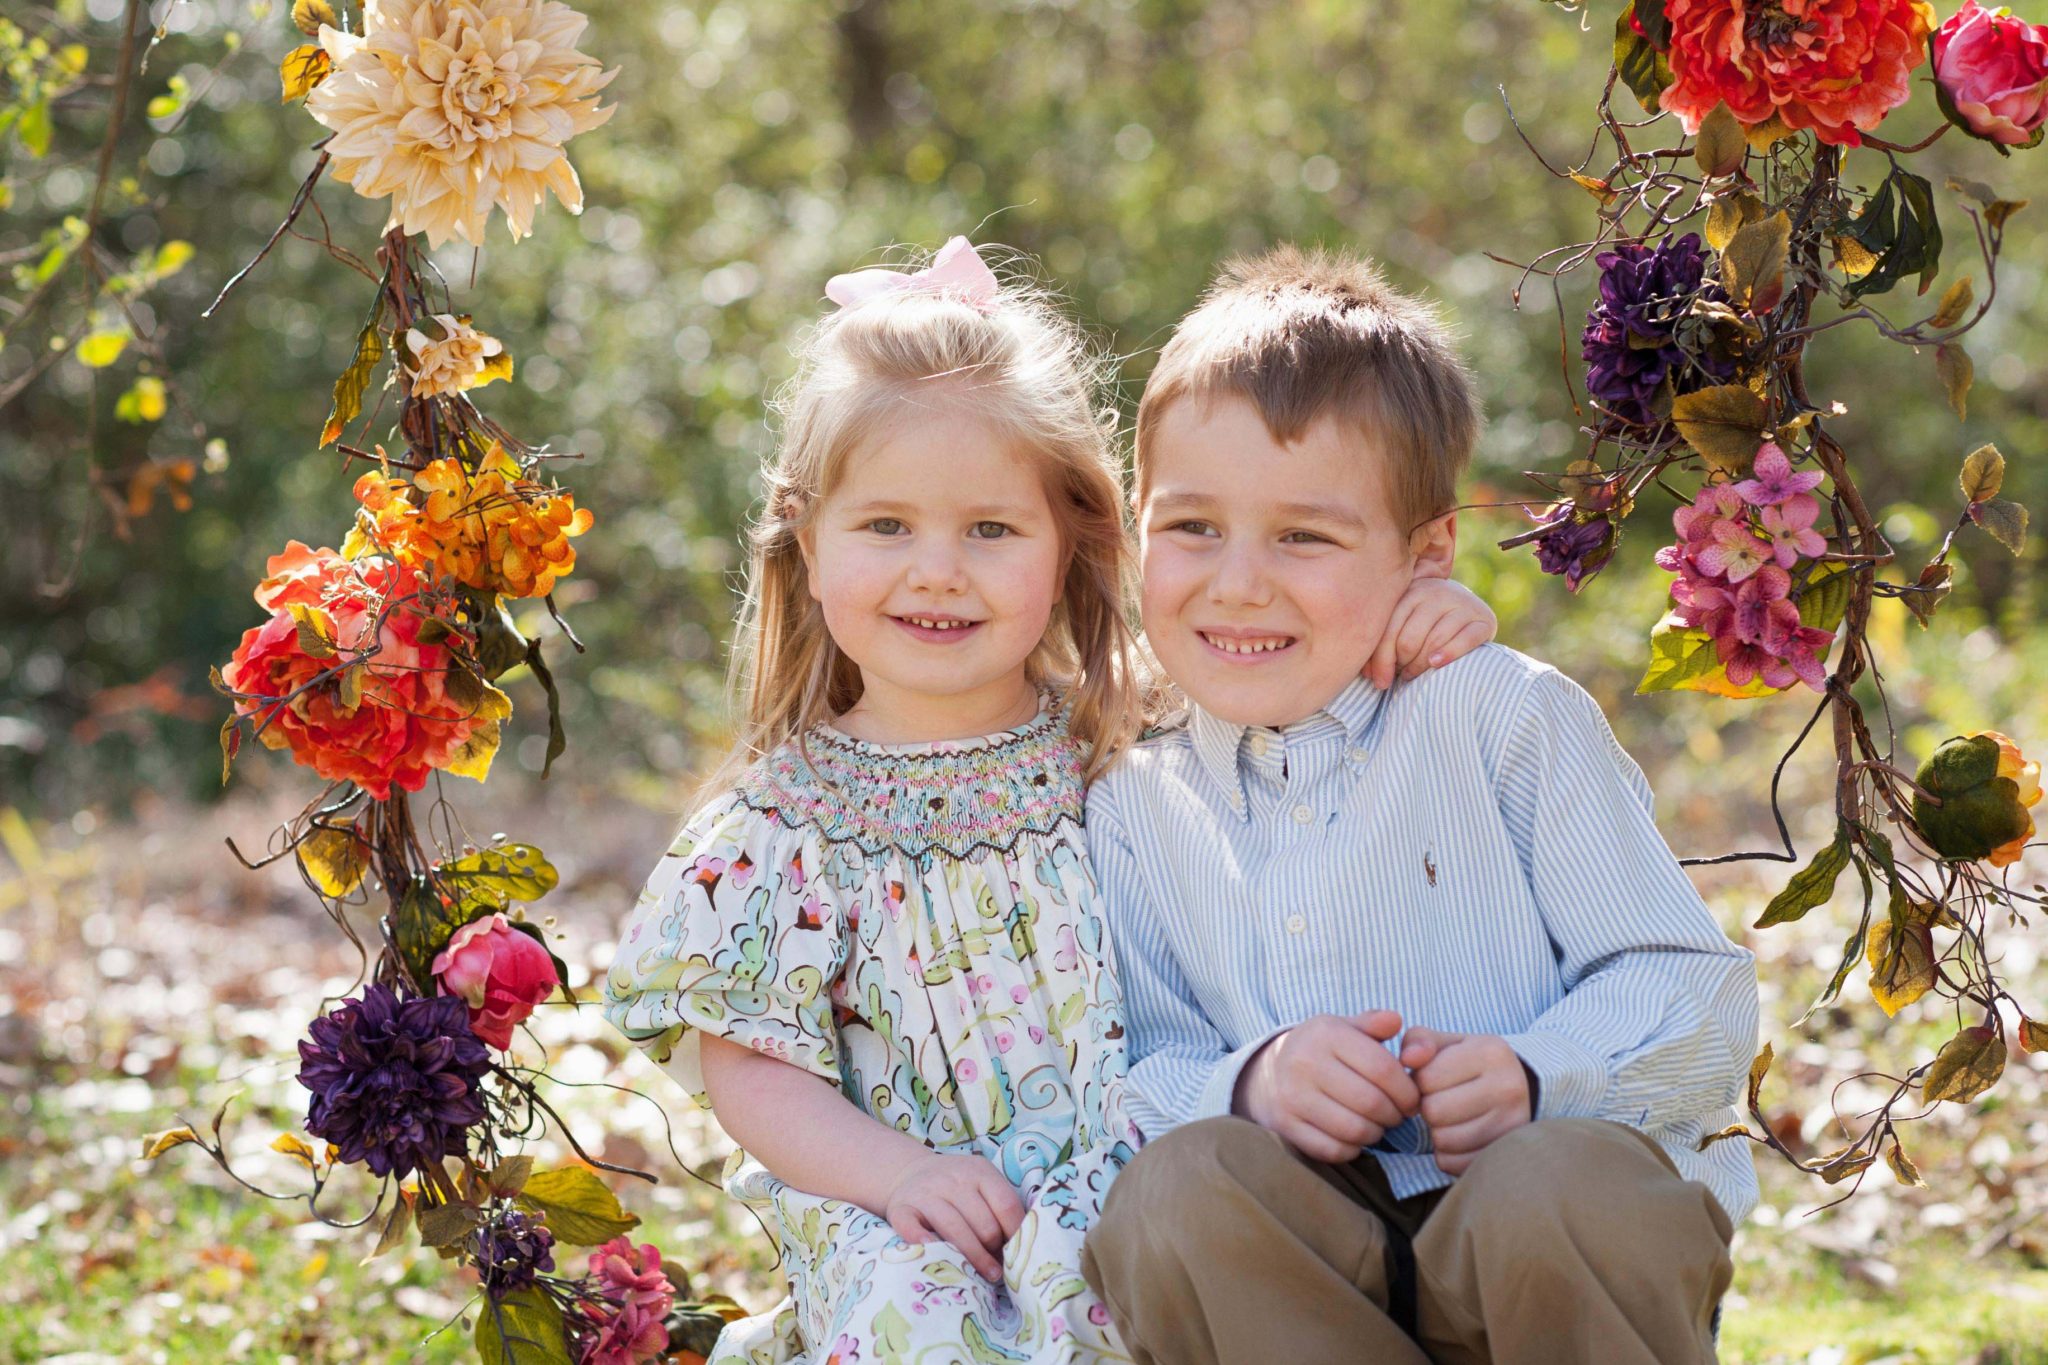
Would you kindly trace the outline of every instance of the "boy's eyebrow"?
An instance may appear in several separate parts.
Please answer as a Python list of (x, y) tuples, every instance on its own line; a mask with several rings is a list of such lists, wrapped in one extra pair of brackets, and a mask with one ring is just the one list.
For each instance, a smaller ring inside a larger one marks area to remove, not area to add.
[[(1367, 523), (1353, 510), (1340, 504), (1327, 502), (1290, 502), (1277, 505), (1272, 510), (1287, 519), (1319, 521), (1363, 531), (1368, 529)], [(1156, 514), (1172, 515), (1206, 510), (1217, 505), (1218, 500), (1210, 495), (1195, 493), (1165, 493), (1151, 499), (1151, 510)]]

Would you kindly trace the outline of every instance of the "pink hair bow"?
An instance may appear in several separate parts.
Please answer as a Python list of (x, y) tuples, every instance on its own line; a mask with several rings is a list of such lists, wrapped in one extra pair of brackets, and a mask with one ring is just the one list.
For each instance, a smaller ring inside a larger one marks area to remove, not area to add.
[(876, 267), (834, 276), (825, 284), (826, 297), (843, 309), (874, 298), (906, 290), (941, 291), (959, 294), (978, 308), (986, 309), (998, 297), (999, 281), (966, 237), (956, 235), (939, 250), (929, 267), (909, 274)]

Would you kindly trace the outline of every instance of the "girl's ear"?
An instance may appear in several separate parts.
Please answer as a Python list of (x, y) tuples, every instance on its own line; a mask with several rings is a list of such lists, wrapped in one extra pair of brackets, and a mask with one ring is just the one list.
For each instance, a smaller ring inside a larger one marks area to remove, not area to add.
[(1453, 569), (1456, 538), (1456, 512), (1452, 511), (1426, 522), (1410, 534), (1410, 548), (1415, 561), (1415, 577), (1451, 578)]
[(796, 533), (795, 539), (802, 558), (806, 593), (814, 600), (822, 601), (817, 586), (816, 554), (815, 549), (815, 522), (805, 526)]

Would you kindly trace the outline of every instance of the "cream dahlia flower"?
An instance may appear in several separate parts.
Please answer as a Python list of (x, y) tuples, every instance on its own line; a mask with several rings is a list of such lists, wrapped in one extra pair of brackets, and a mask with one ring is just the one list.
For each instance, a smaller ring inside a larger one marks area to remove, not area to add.
[(417, 327), (409, 328), (405, 337), (412, 357), (410, 368), (413, 395), (420, 398), (464, 391), (510, 375), (511, 359), (497, 339), (474, 328), (466, 315), (434, 314), (431, 320), (439, 325), (435, 336)]
[(550, 189), (572, 213), (582, 211), (581, 184), (562, 148), (572, 136), (605, 123), (617, 106), (599, 108), (597, 93), (617, 74), (574, 46), (589, 21), (558, 0), (367, 0), (361, 37), (323, 24), (318, 39), (333, 61), (333, 71), (307, 97), (307, 109), (335, 134), (327, 144), (335, 177), (369, 199), (392, 199), (385, 231), (423, 232), (434, 247), (454, 236), (480, 246), (492, 207), (502, 208), (515, 240), (530, 233), (533, 213)]

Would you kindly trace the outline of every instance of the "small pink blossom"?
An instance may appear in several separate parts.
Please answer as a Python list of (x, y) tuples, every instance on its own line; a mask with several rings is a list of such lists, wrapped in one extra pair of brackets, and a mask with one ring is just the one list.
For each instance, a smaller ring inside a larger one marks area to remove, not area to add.
[(1722, 522), (1715, 527), (1714, 540), (1696, 551), (1695, 561), (1703, 573), (1725, 577), (1730, 583), (1741, 583), (1773, 559), (1770, 544), (1755, 535), (1746, 523)]
[(1761, 514), (1764, 536), (1771, 546), (1777, 565), (1791, 569), (1799, 558), (1818, 556), (1826, 551), (1826, 539), (1811, 527), (1818, 514), (1817, 504), (1809, 495), (1795, 498), (1780, 506), (1766, 507)]
[(1794, 472), (1786, 453), (1775, 442), (1765, 442), (1754, 461), (1753, 471), (1756, 477), (1736, 483), (1734, 489), (1741, 499), (1752, 506), (1766, 506), (1780, 504), (1800, 495), (1809, 493), (1823, 481), (1824, 475), (1818, 471)]
[(963, 1058), (957, 1062), (956, 1069), (959, 1080), (966, 1082), (973, 1082), (979, 1075), (979, 1068), (972, 1059)]

